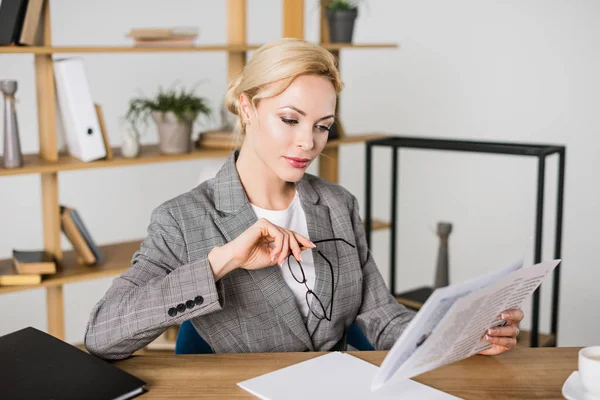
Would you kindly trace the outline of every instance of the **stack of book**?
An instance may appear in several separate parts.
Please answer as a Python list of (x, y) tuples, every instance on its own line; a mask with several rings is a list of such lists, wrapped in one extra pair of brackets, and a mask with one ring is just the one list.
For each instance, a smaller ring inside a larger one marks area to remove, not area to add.
[(211, 131), (201, 132), (196, 142), (196, 147), (202, 149), (200, 148), (221, 149), (232, 149), (237, 148), (239, 144), (235, 143), (234, 138), (233, 132), (227, 131), (222, 131), (217, 130)]
[(0, 2), (0, 46), (5, 46), (10, 45), (14, 46), (21, 45), (42, 45), (41, 35), (42, 31), (41, 26), (41, 17), (44, 0), (6, 0)]
[(52, 254), (42, 250), (27, 251), (23, 250), (13, 250), (12, 259), (7, 260), (0, 262), (0, 286), (5, 285), (20, 285), (39, 284), (43, 275), (56, 274), (56, 263)]
[[(0, 261), (0, 286), (23, 285), (33, 285), (40, 284), (44, 275), (51, 275), (57, 272), (57, 262), (51, 253), (41, 250), (28, 251), (22, 250), (13, 250), (12, 259)], [(95, 243), (77, 211), (71, 207), (60, 206), (61, 229), (72, 244), (77, 256), (78, 262), (83, 265), (95, 265), (103, 263), (104, 259), (103, 254)]]
[(125, 36), (134, 39), (134, 46), (139, 47), (190, 47), (194, 45), (194, 42), (198, 35), (198, 28), (194, 27), (174, 27), (170, 28), (134, 28)]

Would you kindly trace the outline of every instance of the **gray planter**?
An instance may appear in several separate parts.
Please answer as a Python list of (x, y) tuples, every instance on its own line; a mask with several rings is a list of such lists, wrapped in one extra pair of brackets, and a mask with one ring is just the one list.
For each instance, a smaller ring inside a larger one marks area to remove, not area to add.
[(161, 153), (168, 154), (178, 154), (190, 152), (192, 147), (191, 138), (193, 123), (195, 119), (195, 115), (191, 115), (184, 121), (179, 121), (173, 112), (168, 112), (164, 113), (156, 111), (152, 111), (152, 117), (157, 126), (159, 138), (159, 149)]
[(358, 14), (358, 9), (352, 10), (327, 10), (326, 15), (329, 28), (330, 42), (335, 43), (351, 43), (352, 41), (355, 20)]

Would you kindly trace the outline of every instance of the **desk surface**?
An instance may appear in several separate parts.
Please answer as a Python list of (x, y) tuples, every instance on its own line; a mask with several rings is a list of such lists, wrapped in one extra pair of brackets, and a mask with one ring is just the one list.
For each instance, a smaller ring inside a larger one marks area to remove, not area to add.
[[(415, 380), (465, 399), (563, 399), (561, 393), (562, 385), (571, 373), (577, 369), (577, 353), (580, 348), (518, 348), (498, 356), (476, 356), (418, 376)], [(237, 386), (238, 382), (258, 376), (324, 354), (325, 353), (269, 353), (202, 355), (181, 355), (163, 354), (134, 356), (126, 360), (115, 362), (117, 366), (146, 381), (149, 391), (139, 399), (208, 398), (249, 399), (257, 398)], [(349, 353), (379, 366), (387, 353), (383, 351)]]

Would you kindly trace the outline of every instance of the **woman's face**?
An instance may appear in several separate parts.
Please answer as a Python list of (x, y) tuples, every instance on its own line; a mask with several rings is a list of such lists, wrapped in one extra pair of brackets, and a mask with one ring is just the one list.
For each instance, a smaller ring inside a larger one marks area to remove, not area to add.
[(249, 102), (242, 100), (242, 108), (248, 112), (244, 112), (250, 122), (246, 127), (246, 139), (253, 148), (260, 160), (276, 175), (285, 182), (296, 182), (301, 179), (306, 169), (321, 152), (326, 144), (330, 127), (333, 123), (336, 104), (336, 94), (332, 83), (326, 77), (311, 75), (297, 77), (286, 90), (277, 96), (260, 100), (257, 107), (257, 113), (253, 113), (248, 107)]

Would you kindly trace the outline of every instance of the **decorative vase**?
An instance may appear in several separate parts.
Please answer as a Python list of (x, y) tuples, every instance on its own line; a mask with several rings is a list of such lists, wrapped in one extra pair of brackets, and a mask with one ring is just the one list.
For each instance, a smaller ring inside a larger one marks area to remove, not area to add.
[(0, 80), (0, 90), (4, 95), (4, 155), (3, 164), (5, 168), (17, 168), (23, 166), (23, 156), (21, 150), (15, 103), (15, 94), (19, 84), (14, 80)]
[(435, 279), (434, 288), (444, 287), (449, 285), (449, 262), (448, 239), (452, 229), (452, 224), (447, 222), (439, 222), (437, 228), (437, 234), (440, 240), (437, 261), (436, 274)]
[(329, 29), (330, 42), (335, 43), (351, 43), (352, 41), (354, 26), (358, 13), (358, 9), (353, 9), (349, 10), (327, 10), (326, 15), (328, 23)]
[(124, 158), (136, 158), (139, 154), (140, 146), (139, 139), (139, 135), (133, 130), (127, 130), (126, 134), (125, 134), (121, 148), (121, 152)]
[(152, 111), (152, 117), (157, 126), (159, 137), (159, 149), (161, 153), (170, 154), (178, 154), (190, 152), (192, 147), (191, 138), (192, 128), (196, 115), (191, 114), (186, 116), (184, 121), (180, 121), (173, 112), (164, 112)]

